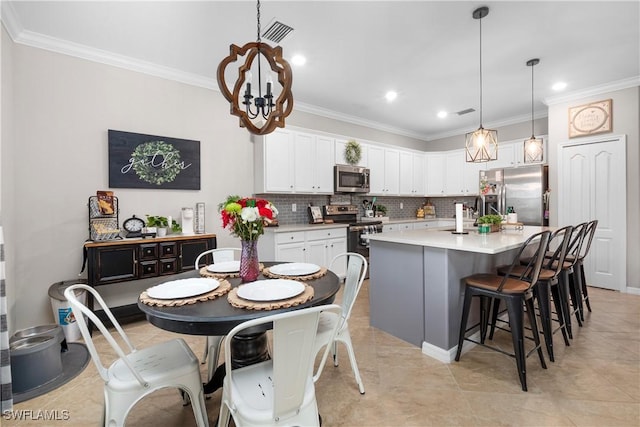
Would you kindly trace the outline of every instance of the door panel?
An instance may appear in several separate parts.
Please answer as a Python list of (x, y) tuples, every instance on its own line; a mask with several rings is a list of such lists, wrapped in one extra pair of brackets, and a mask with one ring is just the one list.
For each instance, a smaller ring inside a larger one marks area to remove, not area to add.
[(587, 284), (614, 290), (624, 290), (626, 286), (626, 168), (625, 141), (621, 137), (617, 139), (603, 139), (579, 145), (560, 146), (559, 181), (559, 205), (558, 210), (559, 226), (572, 225), (595, 219), (599, 221), (590, 252), (584, 262)]

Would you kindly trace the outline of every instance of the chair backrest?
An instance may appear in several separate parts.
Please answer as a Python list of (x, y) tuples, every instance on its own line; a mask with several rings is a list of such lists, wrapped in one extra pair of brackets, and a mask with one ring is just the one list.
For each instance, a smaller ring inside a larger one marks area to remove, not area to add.
[(538, 280), (539, 274), (544, 260), (544, 256), (548, 247), (549, 238), (551, 233), (550, 231), (544, 231), (532, 235), (522, 244), (511, 264), (508, 271), (503, 277), (497, 291), (501, 292), (509, 278), (513, 269), (520, 264), (520, 260), (523, 253), (533, 249), (533, 253), (531, 257), (527, 257), (528, 263), (518, 278), (523, 281), (529, 282), (531, 288)]
[[(272, 398), (273, 402), (265, 402), (273, 406), (273, 419), (281, 422), (290, 416), (295, 415), (303, 403), (307, 381), (311, 381), (313, 366), (315, 359), (314, 347), (319, 317), (321, 312), (327, 311), (339, 314), (341, 310), (340, 306), (334, 304), (300, 309), (254, 319), (243, 323), (232, 329), (225, 340), (225, 349), (226, 375), (233, 381), (231, 346), (232, 338), (237, 334), (249, 328), (273, 322), (273, 342), (271, 356), (273, 371), (272, 384), (259, 384), (255, 387), (272, 387), (272, 393), (261, 393), (265, 399)], [(327, 345), (321, 361), (321, 367), (325, 362), (331, 346)]]
[[(103, 299), (95, 289), (89, 286), (82, 284), (76, 284), (65, 288), (64, 295), (66, 299), (70, 304), (75, 318), (86, 345), (100, 375), (106, 383), (108, 380), (107, 369), (103, 364), (94, 344), (85, 317), (89, 319), (93, 325), (97, 328), (111, 346), (119, 358), (121, 358), (141, 385), (145, 386), (146, 382), (130, 362), (126, 355), (137, 351), (105, 303)], [(79, 301), (76, 295), (76, 290), (89, 292), (100, 309), (103, 310), (127, 347), (126, 350), (120, 346), (104, 324), (90, 309)]]
[(585, 234), (580, 253), (580, 260), (582, 260), (588, 255), (593, 238), (598, 224), (598, 220), (593, 220), (587, 223)]
[(567, 261), (570, 261), (572, 266), (577, 262), (581, 253), (582, 248), (586, 233), (588, 230), (588, 223), (584, 222), (579, 224), (575, 226), (572, 232), (572, 236), (567, 251)]
[(213, 258), (213, 264), (228, 261), (232, 261), (239, 258), (241, 252), (241, 248), (217, 248), (205, 251), (198, 255), (195, 261), (194, 265), (196, 270), (200, 269), (199, 263), (202, 257), (211, 254)]
[(360, 254), (352, 252), (348, 252), (336, 255), (330, 263), (329, 269), (343, 258), (347, 257), (347, 267), (342, 302), (342, 325), (349, 317), (356, 299), (366, 275), (368, 264), (367, 260)]
[(550, 236), (549, 240), (547, 254), (551, 252), (551, 256), (547, 256), (543, 264), (543, 268), (550, 270), (555, 270), (556, 275), (559, 274), (563, 267), (572, 234), (573, 228), (572, 226), (565, 226), (554, 231)]

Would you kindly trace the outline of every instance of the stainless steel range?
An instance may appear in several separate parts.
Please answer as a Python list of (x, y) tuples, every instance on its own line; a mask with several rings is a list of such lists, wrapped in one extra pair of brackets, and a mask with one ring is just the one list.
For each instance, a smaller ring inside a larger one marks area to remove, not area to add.
[(354, 252), (361, 254), (369, 261), (369, 241), (367, 237), (370, 234), (382, 232), (382, 221), (376, 220), (358, 221), (358, 207), (355, 205), (326, 205), (324, 208), (324, 220), (333, 220), (334, 223), (344, 223), (349, 224), (347, 231), (347, 251)]

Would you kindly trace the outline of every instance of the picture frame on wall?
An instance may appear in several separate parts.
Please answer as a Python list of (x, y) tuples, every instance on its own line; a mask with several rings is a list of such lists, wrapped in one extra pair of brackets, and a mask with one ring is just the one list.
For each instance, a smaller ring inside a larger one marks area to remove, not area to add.
[(200, 141), (174, 138), (170, 137), (141, 134), (109, 129), (108, 134), (109, 172), (109, 188), (167, 189), (200, 190)]
[(612, 98), (578, 106), (569, 108), (569, 138), (593, 135), (612, 131)]

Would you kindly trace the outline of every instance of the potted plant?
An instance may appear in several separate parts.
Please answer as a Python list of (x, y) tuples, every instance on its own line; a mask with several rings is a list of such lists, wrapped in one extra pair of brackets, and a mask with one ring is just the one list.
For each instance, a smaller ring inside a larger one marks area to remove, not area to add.
[(496, 232), (500, 231), (500, 227), (503, 219), (501, 215), (489, 214), (490, 215), (485, 215), (478, 218), (477, 221), (478, 225), (487, 224), (490, 226), (490, 232)]
[[(159, 237), (164, 237), (167, 233), (167, 228), (169, 228), (169, 221), (167, 217), (161, 216), (154, 216), (146, 215), (147, 220), (146, 225), (148, 227), (156, 227), (156, 235)], [(171, 231), (175, 233), (181, 231), (181, 227), (175, 220), (171, 220)]]
[(376, 213), (375, 216), (381, 216), (383, 217), (387, 215), (387, 210), (386, 206), (382, 205), (375, 205), (375, 209)]

